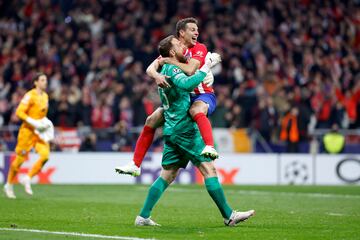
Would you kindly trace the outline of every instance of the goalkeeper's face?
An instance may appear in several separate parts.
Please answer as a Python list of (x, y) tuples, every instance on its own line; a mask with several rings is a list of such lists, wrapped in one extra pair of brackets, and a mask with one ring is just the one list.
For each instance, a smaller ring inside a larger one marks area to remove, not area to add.
[(186, 58), (183, 54), (185, 50), (186, 47), (178, 39), (174, 38), (172, 40), (172, 49), (174, 53), (174, 56), (179, 62), (186, 63), (187, 59)]
[(47, 77), (45, 75), (41, 75), (37, 81), (35, 83), (36, 87), (42, 90), (43, 91), (45, 91), (47, 87)]

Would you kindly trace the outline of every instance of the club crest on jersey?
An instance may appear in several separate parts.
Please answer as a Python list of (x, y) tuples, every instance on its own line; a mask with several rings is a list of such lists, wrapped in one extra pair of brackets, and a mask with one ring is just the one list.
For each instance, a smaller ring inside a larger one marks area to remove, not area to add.
[(173, 70), (174, 74), (175, 72), (176, 74), (181, 72), (182, 71), (178, 68), (174, 68)]

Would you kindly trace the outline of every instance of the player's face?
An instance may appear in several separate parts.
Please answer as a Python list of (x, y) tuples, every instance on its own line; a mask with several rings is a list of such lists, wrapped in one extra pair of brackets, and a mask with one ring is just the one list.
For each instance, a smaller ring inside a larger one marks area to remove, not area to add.
[(36, 87), (44, 91), (46, 90), (47, 86), (47, 77), (45, 75), (41, 75), (37, 81), (35, 83)]
[(173, 38), (172, 41), (172, 50), (174, 51), (174, 55), (178, 61), (185, 63), (186, 62), (186, 58), (183, 54), (185, 49), (186, 48), (182, 42), (175, 38)]
[(198, 26), (194, 23), (187, 23), (186, 26), (185, 30), (183, 33), (184, 44), (188, 47), (192, 47), (197, 43), (197, 39), (199, 35), (198, 28)]

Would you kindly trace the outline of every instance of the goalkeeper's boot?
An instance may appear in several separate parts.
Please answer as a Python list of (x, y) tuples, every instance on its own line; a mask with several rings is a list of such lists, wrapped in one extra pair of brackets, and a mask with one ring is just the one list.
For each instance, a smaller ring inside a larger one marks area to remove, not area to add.
[(205, 157), (209, 157), (214, 160), (215, 158), (216, 160), (219, 156), (217, 152), (213, 146), (208, 145), (207, 144), (201, 153), (201, 155), (204, 155)]
[(4, 186), (4, 190), (6, 197), (10, 198), (11, 199), (16, 199), (16, 197), (14, 193), (13, 186), (14, 185), (6, 183)]
[(135, 220), (135, 226), (160, 226), (162, 225), (158, 224), (149, 217), (150, 218), (144, 218), (140, 216), (137, 216)]
[(250, 210), (245, 212), (233, 211), (230, 217), (230, 219), (224, 219), (224, 224), (227, 226), (235, 226), (239, 223), (245, 221), (250, 218), (250, 217), (255, 215), (255, 210)]
[(27, 175), (23, 176), (25, 177), (20, 178), (20, 183), (24, 186), (25, 190), (25, 192), (29, 195), (33, 195), (33, 192), (31, 186), (31, 180), (29, 176)]
[(140, 167), (137, 167), (134, 162), (129, 162), (128, 164), (121, 166), (115, 168), (115, 171), (120, 174), (124, 174), (131, 175), (135, 177), (139, 176), (141, 174), (141, 170)]

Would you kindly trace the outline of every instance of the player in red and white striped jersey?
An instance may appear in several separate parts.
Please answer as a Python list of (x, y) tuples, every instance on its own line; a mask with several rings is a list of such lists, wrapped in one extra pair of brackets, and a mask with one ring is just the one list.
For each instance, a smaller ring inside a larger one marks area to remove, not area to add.
[[(184, 54), (188, 59), (187, 63), (180, 63), (168, 58), (158, 58), (151, 63), (147, 69), (147, 74), (155, 80), (159, 87), (165, 88), (170, 86), (166, 80), (166, 76), (161, 75), (158, 71), (164, 63), (167, 63), (175, 65), (182, 69), (188, 75), (193, 75), (198, 69), (204, 65), (206, 56), (208, 53), (206, 46), (196, 41), (199, 35), (196, 18), (185, 18), (177, 22), (176, 27), (176, 33), (177, 37), (187, 48)], [(204, 142), (206, 146), (203, 151), (202, 154), (211, 158), (215, 159), (219, 156), (214, 147), (214, 143), (211, 124), (207, 116), (213, 113), (216, 107), (216, 97), (211, 86), (214, 80), (211, 70), (203, 82), (191, 93), (191, 100), (192, 104), (189, 110), (190, 115), (197, 124)], [(136, 176), (140, 176), (140, 167), (144, 157), (153, 140), (156, 128), (163, 125), (164, 120), (162, 107), (158, 107), (146, 120), (145, 125), (140, 135), (136, 144), (133, 161), (124, 166), (116, 167), (118, 173)]]
[[(192, 59), (196, 60), (200, 62), (199, 68), (200, 68), (204, 65), (205, 59), (206, 56), (208, 52), (207, 49), (205, 45), (198, 42), (194, 45), (194, 46), (189, 48), (185, 51), (184, 56), (188, 59)], [(205, 93), (214, 93), (212, 86), (209, 86), (203, 82), (202, 82), (194, 89), (193, 93), (197, 95)], [(171, 60), (166, 61), (169, 62), (171, 62)]]

